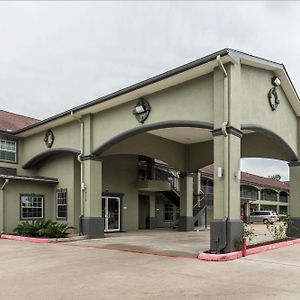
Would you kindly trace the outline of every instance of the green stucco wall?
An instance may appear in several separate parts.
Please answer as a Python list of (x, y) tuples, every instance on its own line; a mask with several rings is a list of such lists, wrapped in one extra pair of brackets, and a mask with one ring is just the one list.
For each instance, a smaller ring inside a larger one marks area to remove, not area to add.
[[(22, 221), (20, 217), (20, 194), (29, 194), (44, 195), (44, 219), (50, 219), (54, 218), (55, 214), (54, 197), (54, 189), (53, 185), (20, 181), (15, 181), (11, 180), (5, 188), (4, 193), (4, 233), (12, 233), (14, 228)], [(0, 183), (1, 185), (4, 183)]]
[(134, 230), (138, 230), (139, 223), (138, 220), (138, 192), (136, 187), (137, 169), (137, 165), (138, 161), (137, 156), (123, 155), (118, 156), (112, 156), (104, 158), (102, 166), (103, 168), (103, 177), (102, 188), (103, 192), (108, 193), (123, 193), (122, 204), (121, 208), (122, 220), (121, 229), (125, 231)]

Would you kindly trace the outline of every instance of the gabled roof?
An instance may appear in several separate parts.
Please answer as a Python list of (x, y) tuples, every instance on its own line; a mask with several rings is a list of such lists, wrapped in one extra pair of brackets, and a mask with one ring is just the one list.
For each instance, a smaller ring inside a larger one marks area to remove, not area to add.
[[(265, 187), (264, 186), (276, 189), (285, 190), (289, 190), (289, 182), (287, 181), (280, 181), (256, 175), (245, 172), (241, 172), (241, 182), (243, 183), (247, 183), (261, 186)], [(209, 165), (200, 169), (200, 173), (208, 175), (211, 177), (213, 176), (213, 165)]]
[(223, 64), (230, 63), (239, 63), (247, 65), (272, 71), (280, 78), (282, 87), (298, 117), (300, 114), (300, 103), (298, 95), (289, 77), (283, 64), (278, 63), (251, 55), (235, 50), (226, 48), (191, 62), (138, 83), (78, 106), (49, 118), (14, 132), (23, 137), (66, 123), (74, 121), (72, 114), (79, 116), (91, 113), (95, 113), (139, 98), (148, 94), (156, 92), (212, 72), (214, 68), (218, 66), (216, 59), (218, 56), (222, 57)]
[(39, 120), (33, 118), (18, 114), (9, 112), (7, 111), (0, 110), (0, 130), (3, 131), (10, 132), (18, 130), (31, 125), (38, 122)]

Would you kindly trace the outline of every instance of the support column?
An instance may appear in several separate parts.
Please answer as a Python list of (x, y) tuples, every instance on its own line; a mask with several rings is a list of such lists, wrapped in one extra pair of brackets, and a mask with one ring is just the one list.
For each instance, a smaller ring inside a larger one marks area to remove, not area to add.
[(199, 197), (200, 197), (201, 191), (201, 174), (199, 171), (194, 174), (193, 188), (194, 194), (198, 196)]
[(214, 69), (214, 128), (213, 132), (214, 140), (214, 219), (211, 223), (210, 240), (211, 251), (217, 253), (233, 251), (240, 247), (240, 238), (243, 226), (240, 216), (240, 160), (241, 144), (240, 139), (243, 133), (240, 130), (240, 110), (242, 109), (241, 100), (241, 67), (239, 62), (223, 65), (221, 56), (217, 56), (217, 60), (219, 67)]
[(157, 227), (156, 212), (156, 198), (155, 193), (151, 193), (149, 196), (149, 217), (146, 218), (146, 228), (149, 229), (153, 229)]
[(181, 231), (192, 231), (194, 228), (193, 207), (193, 174), (187, 173), (181, 173), (180, 176), (180, 209), (179, 226), (178, 230)]
[(300, 165), (297, 163), (294, 164), (292, 163), (289, 164), (290, 177), (290, 181), (289, 186), (290, 184), (289, 205), (289, 212), (291, 219), (292, 224), (291, 225), (289, 229), (289, 236), (298, 237), (300, 237), (300, 184), (299, 186), (300, 178)]
[(258, 211), (262, 210), (261, 209), (261, 189), (259, 189), (258, 192)]
[(240, 219), (240, 140), (242, 133), (237, 131), (233, 131), (226, 136), (215, 131), (214, 142), (214, 219), (211, 223), (211, 232), (210, 239), (211, 251), (218, 253), (223, 252), (232, 252), (239, 248), (240, 235), (242, 231), (243, 222)]
[(83, 234), (87, 235), (89, 239), (90, 238), (100, 238), (104, 237), (104, 219), (101, 217), (102, 213), (102, 202), (101, 198), (102, 194), (102, 162), (97, 160), (93, 157), (89, 157), (83, 161), (84, 167), (84, 185), (85, 190), (84, 209), (84, 216), (82, 219), (82, 228)]

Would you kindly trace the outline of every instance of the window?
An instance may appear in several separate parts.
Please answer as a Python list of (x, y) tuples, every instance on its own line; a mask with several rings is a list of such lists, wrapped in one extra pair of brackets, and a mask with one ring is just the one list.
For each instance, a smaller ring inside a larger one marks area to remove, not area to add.
[(213, 194), (213, 181), (211, 180), (204, 180), (202, 181), (201, 182), (201, 190), (206, 194)]
[(288, 202), (288, 194), (285, 192), (280, 192), (279, 197), (280, 198), (279, 201), (282, 202)]
[(240, 194), (241, 198), (252, 199), (258, 199), (258, 190), (254, 187), (245, 185), (241, 185), (240, 188)]
[(56, 218), (59, 219), (67, 219), (67, 189), (58, 189), (56, 192), (56, 203), (57, 207), (56, 212)]
[(174, 209), (172, 204), (170, 204), (166, 203), (164, 207), (164, 221), (173, 221), (174, 219)]
[(16, 156), (17, 150), (16, 143), (17, 142), (8, 140), (0, 139), (0, 160), (10, 162), (16, 162)]
[(262, 189), (261, 196), (261, 200), (272, 201), (277, 201), (277, 193), (275, 191), (267, 189), (263, 190)]
[(32, 194), (34, 195), (21, 195), (21, 219), (42, 219), (43, 217), (44, 197), (45, 196), (37, 195)]

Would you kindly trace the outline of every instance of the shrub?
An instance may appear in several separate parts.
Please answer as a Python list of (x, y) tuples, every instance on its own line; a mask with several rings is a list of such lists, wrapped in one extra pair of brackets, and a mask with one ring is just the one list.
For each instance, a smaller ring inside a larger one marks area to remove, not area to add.
[(41, 230), (47, 227), (53, 221), (49, 220), (48, 221), (40, 220), (34, 220), (32, 221), (26, 221), (19, 224), (18, 225), (14, 230), (14, 234), (15, 233), (22, 236), (36, 237), (41, 236), (40, 231)]
[(20, 223), (14, 230), (14, 232), (18, 235), (32, 237), (38, 237), (59, 238), (64, 237), (68, 235), (68, 230), (70, 229), (74, 229), (74, 227), (70, 226), (66, 223), (60, 223), (54, 222), (50, 220), (45, 221), (43, 220), (35, 220), (31, 221), (28, 221)]
[(278, 222), (271, 224), (268, 223), (267, 226), (268, 231), (269, 231), (272, 236), (274, 240), (278, 240), (285, 239), (287, 236), (288, 227), (293, 225), (292, 224), (289, 215), (284, 215), (280, 216), (279, 222)]
[(74, 229), (74, 227), (70, 226), (66, 223), (62, 223), (52, 222), (54, 223), (50, 223), (47, 227), (40, 230), (41, 235), (50, 238), (60, 238), (65, 237), (69, 234), (68, 230), (70, 229)]
[(241, 250), (241, 248), (242, 244), (245, 239), (249, 239), (248, 240), (250, 243), (255, 235), (254, 230), (249, 224), (243, 223), (243, 226), (242, 231), (239, 237), (234, 242), (236, 250)]

